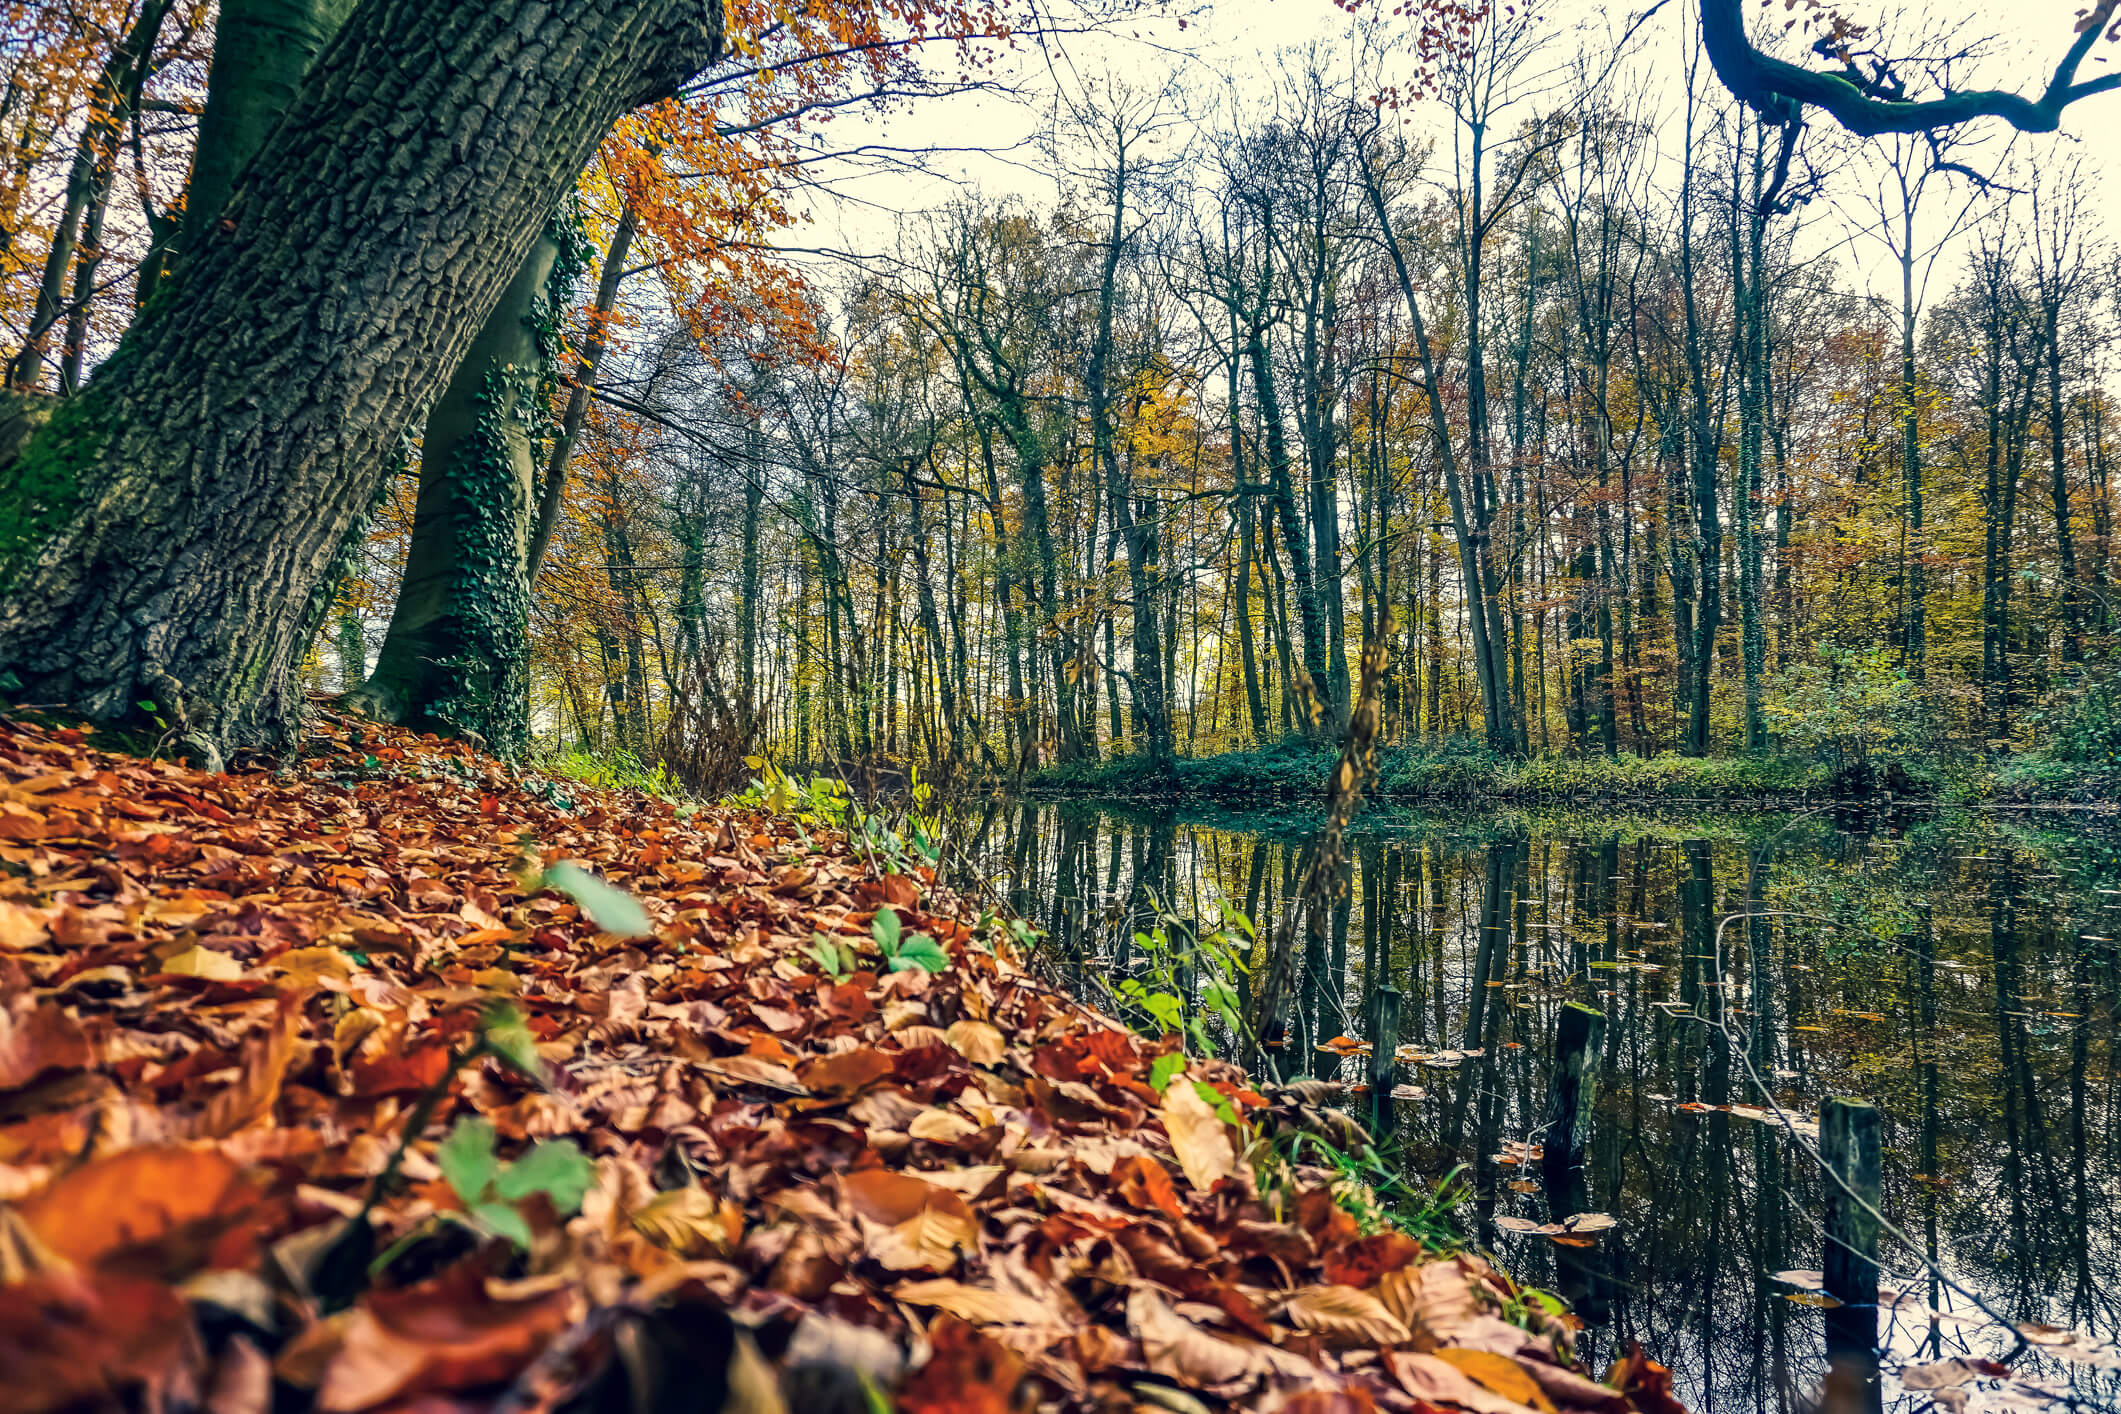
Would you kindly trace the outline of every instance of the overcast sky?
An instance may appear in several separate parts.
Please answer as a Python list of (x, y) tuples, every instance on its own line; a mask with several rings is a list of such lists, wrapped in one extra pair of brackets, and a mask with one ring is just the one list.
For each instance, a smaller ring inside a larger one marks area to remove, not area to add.
[[(1055, 92), (1080, 92), (1085, 81), (1110, 73), (1138, 86), (1175, 86), (1196, 106), (1230, 102), (1247, 114), (1265, 109), (1280, 56), (1314, 43), (1352, 62), (1351, 19), (1326, 0), (1220, 0), (1189, 12), (1181, 29), (1176, 9), (1041, 45), (1025, 42), (1003, 56), (997, 77), (1014, 92), (927, 100), (875, 119), (841, 119), (823, 131), (830, 144), (949, 149), (915, 173), (897, 165), (856, 178), (839, 169), (831, 194), (807, 197), (811, 223), (788, 237), (787, 244), (887, 253), (896, 241), (897, 213), (933, 210), (968, 192), (1046, 204), (1059, 193), (1039, 136), (1050, 120)], [(2069, 41), (2077, 0), (1909, 0), (1899, 11), (1918, 27), (1962, 22), (1964, 37), (1993, 36), (1995, 42), (1979, 73), (1990, 84), (2036, 93)], [(2121, 237), (2121, 92), (2084, 101), (2070, 108), (2062, 134), (2013, 137), (2002, 124), (1985, 124), (1967, 163), (1986, 172), (2013, 157), (2082, 157), (2094, 208), (2106, 233)], [(1862, 143), (1851, 141), (1815, 112), (1810, 144), (1830, 170), (1830, 190), (1802, 214), (1810, 250), (1834, 250), (1882, 295), (1897, 298), (1897, 275), (1888, 276), (1887, 249), (1866, 235), (1864, 194), (1876, 185)], [(1657, 125), (1660, 160), (1676, 163), (1693, 17), (1689, 0), (1667, 0), (1636, 29), (1630, 58), (1611, 80), (1615, 88), (1639, 84)], [(1544, 0), (1537, 14), (1555, 34), (1555, 63), (1581, 52), (1601, 53), (1641, 15), (1641, 0), (1616, 9), (1582, 0)], [(1959, 186), (1926, 200), (1932, 226), (1917, 248), (1935, 244), (1969, 197)], [(1846, 0), (1838, 8), (1855, 22), (1877, 24), (1897, 8), (1874, 0)], [(1946, 244), (1933, 285), (1938, 294), (1956, 275), (1964, 237)], [(1412, 111), (1416, 129), (1444, 132), (1442, 105), (1426, 101)], [(2121, 45), (2102, 44), (2079, 77), (2093, 77), (2121, 60)], [(1996, 198), (1976, 197), (1971, 215), (1982, 216)], [(1768, 0), (1773, 18), (1784, 18), (1781, 0)], [(1716, 84), (1704, 63), (1699, 83)]]

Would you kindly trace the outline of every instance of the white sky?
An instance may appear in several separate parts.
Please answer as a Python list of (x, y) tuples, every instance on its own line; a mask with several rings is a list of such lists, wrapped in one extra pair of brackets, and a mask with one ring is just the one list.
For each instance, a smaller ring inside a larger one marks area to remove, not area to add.
[[(810, 197), (811, 224), (792, 233), (785, 243), (882, 254), (895, 245), (896, 213), (935, 209), (968, 192), (1047, 203), (1058, 191), (1038, 144), (1057, 88), (1079, 90), (1084, 76), (1115, 74), (1140, 87), (1173, 83), (1207, 101), (1226, 93), (1245, 106), (1264, 106), (1279, 54), (1317, 41), (1348, 54), (1349, 18), (1326, 0), (1218, 0), (1191, 13), (1182, 31), (1173, 17), (1178, 9), (1041, 47), (1027, 42), (1002, 60), (1000, 76), (1019, 96), (991, 94), (925, 101), (879, 118), (844, 118), (823, 130), (833, 146), (870, 142), (899, 146), (985, 149), (941, 154), (921, 174), (900, 170), (834, 182), (840, 197)], [(1905, 15), (1917, 24), (1938, 25), (1963, 16), (1965, 37), (1993, 35), (1996, 43), (1979, 73), (1991, 85), (2036, 94), (2069, 42), (2077, 0), (1906, 0)], [(2109, 240), (2121, 240), (2121, 92), (2085, 100), (2068, 110), (2062, 134), (2012, 136), (2000, 122), (1980, 125), (1987, 138), (1966, 161), (1982, 171), (1996, 167), (2006, 151), (2050, 163), (2069, 154), (2082, 155), (2093, 208)], [(1874, 177), (1867, 172), (1866, 151), (1815, 110), (1809, 142), (1832, 172), (1827, 197), (1804, 210), (1810, 249), (1833, 247), (1882, 295), (1897, 299), (1897, 274), (1886, 280), (1886, 252), (1875, 240), (1852, 236)], [(1638, 32), (1632, 62), (1615, 83), (1642, 82), (1658, 121), (1662, 159), (1677, 160), (1692, 0), (1667, 0)], [(1543, 20), (1557, 32), (1556, 61), (1585, 46), (1570, 35), (1580, 28), (1597, 48), (1651, 0), (1609, 9), (1590, 0), (1535, 0)], [(1857, 23), (1876, 23), (1894, 12), (1878, 0), (1843, 0), (1837, 8)], [(2121, 63), (2121, 45), (2101, 44), (2078, 76), (2092, 78)], [(1941, 293), (1957, 273), (1964, 237), (1944, 249), (1932, 293)], [(1446, 116), (1434, 101), (1418, 105), (1413, 121), (1441, 134)], [(1932, 216), (1956, 212), (1967, 200), (1963, 188), (1928, 200)], [(1724, 97), (1704, 62), (1700, 82)], [(1980, 197), (1974, 214), (1990, 211), (1996, 197)], [(1780, 20), (1784, 7), (1769, 0), (1771, 15)]]

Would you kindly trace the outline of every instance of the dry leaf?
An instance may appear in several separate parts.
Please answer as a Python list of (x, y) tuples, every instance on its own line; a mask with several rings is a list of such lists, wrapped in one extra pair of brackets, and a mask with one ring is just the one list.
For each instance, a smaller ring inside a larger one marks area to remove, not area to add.
[(1166, 1086), (1161, 1113), (1181, 1169), (1194, 1189), (1205, 1192), (1234, 1171), (1237, 1158), (1223, 1121), (1182, 1075)]
[(1376, 1296), (1346, 1285), (1315, 1285), (1293, 1292), (1283, 1309), (1283, 1314), (1296, 1328), (1323, 1333), (1333, 1344), (1372, 1346), (1394, 1345), (1411, 1339), (1411, 1331)]
[(931, 1107), (921, 1111), (907, 1126), (905, 1132), (915, 1139), (935, 1142), (950, 1143), (978, 1132), (980, 1127), (961, 1114), (936, 1107)]
[(1554, 1405), (1527, 1370), (1513, 1358), (1486, 1350), (1448, 1347), (1434, 1352), (1437, 1357), (1492, 1391), (1521, 1404), (1528, 1404), (1548, 1414), (1556, 1414)]
[(1137, 1284), (1128, 1294), (1127, 1317), (1130, 1332), (1141, 1342), (1144, 1358), (1150, 1370), (1188, 1385), (1226, 1386), (1259, 1374), (1262, 1365), (1251, 1350), (1216, 1336), (1178, 1315), (1153, 1289)]
[(166, 958), (158, 969), (165, 974), (196, 977), (216, 981), (235, 981), (245, 976), (245, 968), (231, 955), (196, 945)]
[(986, 1022), (962, 1019), (950, 1025), (944, 1033), (948, 1044), (975, 1065), (994, 1065), (1000, 1063), (1007, 1051), (1001, 1032)]
[(990, 1288), (974, 1287), (948, 1278), (902, 1284), (892, 1289), (892, 1296), (909, 1304), (934, 1308), (976, 1323), (1042, 1327), (1057, 1325), (1057, 1313), (1049, 1306), (1029, 1296)]

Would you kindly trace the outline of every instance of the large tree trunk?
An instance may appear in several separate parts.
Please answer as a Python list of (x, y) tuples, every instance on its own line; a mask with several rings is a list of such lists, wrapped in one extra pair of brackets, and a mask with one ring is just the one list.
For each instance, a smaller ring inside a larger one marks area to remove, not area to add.
[(356, 0), (219, 0), (207, 101), (201, 117), (179, 240), (180, 251), (199, 248), (234, 191), (239, 176), (296, 101), (304, 76), (351, 14)]
[(393, 721), (453, 735), (472, 735), (505, 754), (520, 750), (527, 736), (527, 636), (529, 593), (526, 566), (532, 513), (536, 451), (527, 422), (534, 415), (544, 354), (537, 323), (560, 247), (550, 231), (539, 237), (428, 416), (422, 439), (418, 497), (403, 578), (376, 668), (347, 705)]
[(222, 218), (100, 373), (1, 477), (0, 665), (17, 676), (25, 696), (110, 720), (148, 692), (174, 711), (199, 748), (280, 737), (297, 701), (292, 671), (312, 594), (354, 519), (371, 501), (399, 435), (455, 368), (561, 195), (619, 113), (668, 93), (720, 52), (722, 7), (697, 0), (523, 0), (507, 5), (436, 7), (411, 0), (368, 0), (333, 43)]

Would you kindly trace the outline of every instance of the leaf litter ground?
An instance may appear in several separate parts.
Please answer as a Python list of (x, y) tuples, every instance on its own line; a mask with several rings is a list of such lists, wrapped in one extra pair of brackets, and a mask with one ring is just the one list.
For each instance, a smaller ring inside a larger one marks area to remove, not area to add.
[[(300, 757), (283, 770), (214, 775), (98, 750), (82, 731), (0, 721), (0, 1409), (272, 1410), (861, 1411), (1277, 1409), (1674, 1414), (1666, 1372), (1637, 1354), (1596, 1380), (1571, 1357), (1571, 1332), (1481, 1259), (1359, 1224), (1326, 1174), (1273, 1159), (1274, 1109), (1232, 1065), (1172, 1058), (1175, 1041), (1139, 1037), (1038, 981), (999, 926), (920, 867), (903, 874), (791, 820), (529, 780), (460, 746), (320, 715)], [(884, 934), (933, 939), (935, 952), (885, 970)]]

